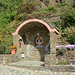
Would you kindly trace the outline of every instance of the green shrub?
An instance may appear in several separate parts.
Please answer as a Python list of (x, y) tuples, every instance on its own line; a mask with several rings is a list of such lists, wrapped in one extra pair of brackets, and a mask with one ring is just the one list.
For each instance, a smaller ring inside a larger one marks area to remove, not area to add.
[(59, 5), (62, 6), (64, 6), (68, 4), (70, 3), (68, 3), (63, 2)]
[(75, 0), (73, 3), (73, 7), (75, 7)]
[(72, 6), (68, 6), (70, 7), (67, 7), (63, 9), (61, 9), (61, 13), (62, 25), (63, 29), (67, 27), (73, 26), (74, 28), (75, 24), (75, 10)]
[(0, 49), (0, 54), (3, 54), (3, 50), (5, 49), (1, 48)]
[(25, 15), (27, 14), (23, 13), (17, 16), (19, 17), (16, 19), (20, 20), (24, 20)]
[(12, 21), (13, 21), (15, 17), (15, 16), (17, 13), (17, 11), (14, 11), (10, 13), (11, 22)]
[[(0, 45), (0, 54), (4, 54), (5, 53), (4, 49), (5, 51), (5, 47)], [(0, 42), (1, 42), (1, 41), (0, 40)]]
[(6, 49), (5, 54), (11, 54), (11, 50), (7, 50)]
[(75, 33), (73, 34), (71, 34), (71, 35), (67, 37), (67, 41), (72, 44), (75, 44)]
[(47, 7), (49, 8), (45, 9), (46, 11), (51, 12), (49, 11), (57, 12), (57, 8), (55, 7)]
[[(6, 38), (5, 37), (0, 40), (0, 44), (1, 46), (5, 46), (5, 52), (6, 54), (10, 54), (10, 47), (13, 44), (13, 39), (12, 39), (12, 36), (10, 36), (9, 38)], [(3, 51), (4, 49), (2, 48), (1, 50)], [(9, 38), (11, 38), (9, 39)], [(2, 53), (2, 52), (1, 53)]]
[(65, 27), (69, 26), (67, 27), (74, 26), (75, 26), (75, 13), (71, 13), (73, 14), (67, 14), (69, 15), (65, 16), (64, 21)]
[(54, 22), (55, 26), (59, 28), (61, 31), (62, 28), (61, 23), (62, 25), (61, 21), (56, 21), (58, 22)]
[(59, 62), (61, 63), (56, 64), (59, 65), (68, 65), (68, 63), (64, 62), (66, 63)]
[(73, 34), (75, 33), (74, 29), (75, 31), (75, 28), (71, 26), (72, 27), (68, 27), (62, 30), (62, 37), (68, 37)]
[(28, 14), (31, 13), (36, 10), (35, 6), (37, 6), (37, 3), (34, 1), (27, 1), (29, 2), (25, 2), (27, 3), (22, 5), (21, 6), (18, 11), (19, 13), (23, 13), (24, 12)]
[(63, 2), (57, 5), (59, 7), (63, 7), (71, 3), (68, 2)]

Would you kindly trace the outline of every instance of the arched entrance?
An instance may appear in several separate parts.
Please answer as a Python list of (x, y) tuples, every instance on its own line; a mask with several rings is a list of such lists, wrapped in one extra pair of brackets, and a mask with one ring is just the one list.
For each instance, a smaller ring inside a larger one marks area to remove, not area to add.
[[(55, 55), (52, 57), (56, 57), (55, 56), (56, 51), (54, 47), (55, 45), (55, 41), (53, 41), (57, 39), (56, 38), (51, 38), (54, 36), (55, 37), (56, 33), (55, 35), (55, 31), (58, 35), (59, 31), (55, 28), (52, 28), (48, 23), (42, 20), (38, 19), (31, 19), (24, 21), (17, 29), (13, 34), (12, 32), (14, 39), (13, 37), (14, 42), (13, 42), (15, 46), (16, 44), (18, 51), (17, 52), (20, 56), (22, 52), (23, 53), (24, 53), (25, 56), (24, 57), (25, 60), (32, 60), (41, 61), (39, 60), (44, 61), (49, 61), (52, 59), (48, 59), (52, 56), (50, 55)], [(20, 44), (22, 46), (19, 46), (19, 42)], [(21, 38), (21, 42), (19, 41)], [(52, 46), (53, 43), (54, 46)], [(53, 50), (53, 51), (50, 50), (54, 49)]]

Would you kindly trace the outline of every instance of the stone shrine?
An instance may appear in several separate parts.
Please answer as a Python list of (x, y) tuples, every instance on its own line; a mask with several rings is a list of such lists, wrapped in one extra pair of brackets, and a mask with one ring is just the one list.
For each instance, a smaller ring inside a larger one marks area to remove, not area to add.
[(20, 60), (18, 61), (24, 60), (31, 61), (29, 60), (34, 61), (41, 61), (45, 62), (45, 66), (48, 66), (56, 64), (56, 43), (57, 35), (59, 34), (59, 30), (57, 28), (53, 27), (45, 21), (40, 19), (29, 19), (25, 21), (20, 25), (19, 26), (13, 34), (12, 32), (13, 38), (13, 43), (15, 46), (16, 44), (17, 50), (16, 54), (18, 59)]

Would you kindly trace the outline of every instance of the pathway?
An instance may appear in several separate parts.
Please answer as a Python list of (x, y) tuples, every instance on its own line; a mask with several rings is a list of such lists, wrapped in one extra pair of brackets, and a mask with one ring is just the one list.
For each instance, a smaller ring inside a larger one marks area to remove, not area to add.
[(44, 71), (32, 71), (28, 69), (24, 68), (19, 68), (5, 65), (3, 65), (1, 63), (0, 68), (0, 75), (75, 75), (75, 73), (70, 72), (72, 73), (68, 72), (56, 72)]

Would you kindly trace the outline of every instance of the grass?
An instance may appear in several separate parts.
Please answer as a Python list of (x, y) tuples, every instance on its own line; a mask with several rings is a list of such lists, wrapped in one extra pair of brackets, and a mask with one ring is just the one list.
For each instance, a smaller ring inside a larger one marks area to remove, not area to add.
[(65, 63), (60, 62), (57, 64), (55, 65), (67, 65), (69, 64), (65, 62)]

